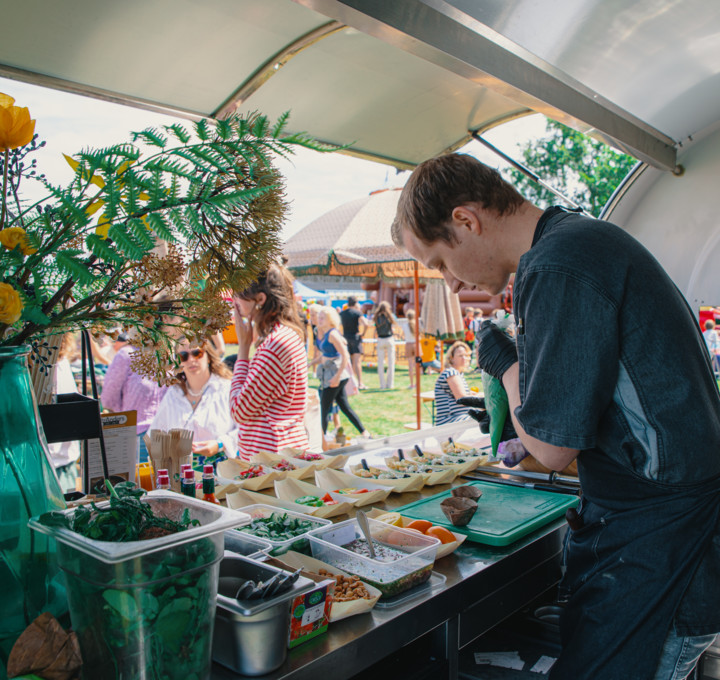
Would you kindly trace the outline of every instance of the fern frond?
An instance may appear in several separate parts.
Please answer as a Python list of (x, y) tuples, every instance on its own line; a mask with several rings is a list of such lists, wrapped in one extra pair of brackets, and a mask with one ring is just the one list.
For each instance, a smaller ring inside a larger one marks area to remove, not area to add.
[(228, 140), (232, 138), (234, 134), (233, 126), (231, 124), (228, 120), (220, 120), (216, 122), (215, 131), (220, 140)]
[(93, 283), (94, 279), (94, 274), (89, 271), (86, 263), (81, 260), (76, 256), (77, 251), (58, 251), (55, 256), (55, 262), (59, 269), (67, 274), (67, 276), (75, 280), (81, 285), (88, 285)]
[(86, 239), (86, 243), (91, 253), (100, 259), (116, 265), (123, 265), (124, 259), (112, 246), (109, 240), (100, 238), (97, 234), (90, 234)]
[(285, 111), (278, 119), (275, 124), (272, 128), (271, 133), (271, 137), (275, 138), (279, 137), (282, 132), (285, 128), (289, 119), (290, 111)]
[(149, 145), (164, 149), (168, 142), (167, 137), (154, 128), (148, 128), (140, 132), (133, 132), (131, 136), (132, 140), (135, 142), (139, 140)]
[(176, 123), (165, 127), (166, 130), (174, 135), (181, 143), (186, 144), (190, 141), (191, 137), (186, 128)]
[(195, 130), (196, 136), (203, 142), (207, 142), (210, 138), (210, 132), (208, 123), (208, 119), (202, 119), (194, 123)]
[(194, 177), (194, 172), (188, 164), (169, 158), (158, 158), (147, 163), (145, 169), (150, 172), (166, 172), (174, 176), (183, 177), (187, 179)]
[(117, 250), (128, 259), (138, 261), (145, 255), (146, 249), (140, 244), (135, 241), (129, 232), (125, 229), (125, 225), (114, 224), (110, 227), (108, 235), (117, 245)]
[(149, 251), (153, 249), (155, 245), (155, 241), (152, 236), (150, 231), (146, 225), (142, 220), (134, 218), (130, 218), (125, 223), (137, 242), (143, 247), (145, 251)]
[(158, 212), (154, 212), (146, 215), (146, 220), (152, 231), (160, 238), (172, 243), (177, 243), (178, 239), (172, 228), (168, 223), (164, 215)]

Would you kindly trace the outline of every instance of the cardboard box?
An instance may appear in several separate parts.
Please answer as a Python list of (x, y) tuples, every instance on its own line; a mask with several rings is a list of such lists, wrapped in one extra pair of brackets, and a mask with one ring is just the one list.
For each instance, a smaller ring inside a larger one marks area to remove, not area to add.
[[(335, 579), (329, 579), (313, 573), (302, 571), (301, 575), (311, 580), (317, 584), (317, 588), (293, 599), (290, 604), (290, 626), (288, 634), (288, 648), (293, 648), (327, 631), (335, 584)], [(275, 558), (271, 558), (265, 563), (293, 572), (294, 568)]]

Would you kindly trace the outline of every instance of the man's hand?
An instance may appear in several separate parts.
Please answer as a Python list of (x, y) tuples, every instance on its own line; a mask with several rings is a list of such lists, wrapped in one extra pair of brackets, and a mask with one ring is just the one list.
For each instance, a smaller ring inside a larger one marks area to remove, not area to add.
[[(485, 405), (485, 399), (476, 397), (462, 397), (456, 400), (458, 405), (471, 407), (468, 414), (479, 423), (481, 433), (488, 434), (490, 430), (490, 417)], [(509, 413), (503, 427), (501, 441), (517, 438), (517, 434), (514, 428)]]
[(491, 321), (483, 322), (476, 337), (479, 343), (478, 350), (478, 366), (502, 382), (502, 377), (509, 368), (518, 361), (515, 343)]

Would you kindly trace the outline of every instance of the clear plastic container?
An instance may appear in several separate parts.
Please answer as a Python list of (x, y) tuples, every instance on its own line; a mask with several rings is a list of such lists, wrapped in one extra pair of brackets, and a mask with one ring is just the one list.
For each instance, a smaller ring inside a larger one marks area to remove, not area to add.
[(145, 496), (156, 514), (179, 520), (185, 508), (200, 525), (178, 533), (147, 540), (119, 543), (89, 539), (62, 527), (46, 527), (33, 518), (30, 522), (32, 528), (57, 539), (59, 564), (65, 575), (72, 626), (78, 635), (83, 661), (83, 678), (93, 678), (208, 677), (211, 661), (211, 651), (219, 562), (223, 555), (223, 531), (249, 521), (247, 515), (166, 491), (154, 491)]
[(307, 534), (311, 530), (317, 529), (333, 524), (330, 520), (318, 518), (273, 506), (261, 504), (254, 504), (239, 508), (239, 512), (249, 515), (251, 520), (269, 518), (273, 514), (281, 516), (285, 514), (288, 518), (303, 520), (309, 522), (311, 528), (307, 531), (285, 540), (273, 540), (264, 536), (256, 536), (250, 532), (249, 527), (242, 527), (238, 529), (251, 540), (269, 542), (272, 547), (270, 555), (276, 556), (281, 555), (290, 550), (303, 553), (309, 554), (310, 550)]
[(224, 544), (225, 556), (239, 555), (252, 560), (261, 560), (265, 558), (272, 549), (272, 545), (267, 541), (233, 529), (224, 532)]
[(382, 599), (390, 598), (430, 579), (437, 550), (440, 540), (368, 518), (369, 526), (377, 554), (375, 559), (350, 549), (365, 544), (364, 537), (356, 520), (350, 520), (314, 530), (308, 536), (313, 557), (355, 575), (380, 590)]

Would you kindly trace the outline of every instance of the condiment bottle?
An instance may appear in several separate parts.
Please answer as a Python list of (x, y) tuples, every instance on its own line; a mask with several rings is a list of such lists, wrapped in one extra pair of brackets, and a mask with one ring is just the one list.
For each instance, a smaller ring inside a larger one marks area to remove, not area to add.
[(144, 462), (136, 465), (136, 484), (147, 491), (151, 491), (154, 487), (153, 482), (153, 470), (151, 462)]
[(160, 469), (158, 471), (156, 483), (156, 489), (170, 490), (171, 486), (170, 484), (169, 473), (167, 469)]
[(203, 487), (203, 500), (212, 503), (219, 503), (215, 497), (215, 481), (213, 465), (211, 464), (204, 464), (203, 469), (202, 485)]
[(183, 475), (181, 481), (181, 491), (183, 495), (189, 496), (195, 498), (195, 481), (194, 472), (191, 468), (183, 470)]

